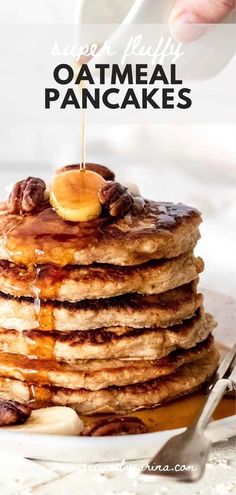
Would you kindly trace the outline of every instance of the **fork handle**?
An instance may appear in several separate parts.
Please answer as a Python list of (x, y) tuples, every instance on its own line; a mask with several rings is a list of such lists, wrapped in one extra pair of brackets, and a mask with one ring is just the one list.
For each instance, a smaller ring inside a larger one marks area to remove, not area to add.
[(227, 388), (232, 382), (228, 379), (221, 379), (216, 382), (209, 395), (194, 423), (193, 427), (199, 431), (203, 431), (206, 427), (215, 409), (219, 403), (225, 392)]

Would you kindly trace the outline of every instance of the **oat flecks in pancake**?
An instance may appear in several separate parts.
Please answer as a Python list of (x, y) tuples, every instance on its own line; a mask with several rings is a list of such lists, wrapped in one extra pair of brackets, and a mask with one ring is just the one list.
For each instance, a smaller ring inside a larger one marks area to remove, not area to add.
[(186, 363), (192, 362), (207, 355), (213, 346), (213, 337), (209, 336), (206, 340), (196, 345), (192, 348), (188, 350), (178, 350), (159, 360), (108, 359), (82, 360), (78, 360), (72, 363), (58, 363), (52, 360), (44, 361), (37, 359), (31, 359), (18, 355), (8, 354), (2, 353), (0, 357), (0, 375), (3, 376), (17, 379), (31, 383), (43, 385), (49, 385), (74, 389), (84, 388), (92, 390), (97, 390), (111, 386), (123, 386), (136, 383), (149, 381), (160, 376), (168, 375), (174, 372), (177, 368)]
[(23, 217), (12, 215), (6, 210), (2, 209), (0, 213), (0, 259), (13, 261), (27, 265), (36, 264), (52, 263), (64, 266), (68, 264), (78, 264), (83, 265), (95, 263), (108, 263), (118, 265), (133, 265), (153, 259), (171, 258), (193, 249), (199, 237), (198, 225), (201, 221), (200, 213), (196, 209), (184, 205), (164, 202), (145, 201), (145, 207), (142, 213), (136, 216), (128, 215), (121, 219), (112, 219), (112, 217), (101, 217), (93, 221), (80, 223), (66, 222), (55, 213), (52, 208), (44, 208), (36, 214)]
[(42, 265), (36, 268), (31, 268), (6, 261), (0, 261), (0, 291), (18, 297), (35, 297), (35, 285), (40, 291), (41, 299), (53, 299), (74, 302), (86, 299), (97, 299), (117, 296), (127, 293), (156, 294), (167, 291), (190, 282), (195, 279), (204, 267), (202, 259), (194, 257), (192, 251), (169, 260), (154, 260), (140, 265), (123, 267), (104, 264), (105, 265), (77, 266), (57, 267), (50, 265)]
[[(41, 311), (48, 312), (49, 316), (46, 320), (44, 330), (73, 331), (74, 330), (86, 330), (112, 326), (130, 326), (136, 328), (157, 326), (166, 327), (170, 325), (176, 324), (187, 318), (191, 318), (197, 309), (202, 305), (203, 299), (202, 295), (196, 293), (196, 282), (191, 283), (163, 293), (155, 295), (149, 295), (129, 294), (107, 299), (81, 301), (77, 303), (59, 302), (57, 301), (41, 302)], [(34, 300), (25, 298), (16, 298), (0, 293), (0, 326), (6, 328), (20, 330), (28, 330), (40, 327), (40, 321), (37, 321), (37, 314), (35, 311)]]
[(66, 361), (80, 359), (102, 359), (117, 358), (150, 359), (158, 359), (179, 348), (187, 349), (206, 338), (212, 331), (215, 326), (214, 318), (210, 315), (205, 315), (201, 308), (193, 318), (186, 320), (182, 323), (165, 329), (156, 327), (148, 329), (143, 328), (135, 329), (128, 327), (111, 327), (85, 331), (61, 332), (56, 331), (52, 332), (43, 332), (40, 330), (31, 330), (20, 332), (13, 330), (0, 329), (0, 352), (4, 352), (20, 354), (33, 358), (46, 359), (54, 359), (58, 361)]
[[(45, 405), (65, 405), (73, 407), (78, 413), (86, 415), (102, 412), (112, 412), (120, 414), (127, 413), (143, 408), (150, 408), (194, 391), (213, 375), (218, 365), (219, 355), (214, 345), (205, 357), (194, 362), (183, 365), (174, 373), (168, 376), (155, 379), (145, 383), (141, 383), (122, 387), (111, 387), (96, 391), (92, 391), (84, 389), (74, 390), (56, 387), (38, 386), (34, 386), (33, 393), (37, 402), (31, 402), (31, 406), (38, 407)], [(10, 399), (26, 403), (32, 400), (32, 387), (26, 383), (19, 380), (11, 379), (0, 377), (0, 384), (1, 396)]]

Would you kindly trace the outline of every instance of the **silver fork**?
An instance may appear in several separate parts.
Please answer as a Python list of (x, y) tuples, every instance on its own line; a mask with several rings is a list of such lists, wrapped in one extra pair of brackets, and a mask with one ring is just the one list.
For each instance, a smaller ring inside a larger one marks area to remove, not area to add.
[[(197, 481), (202, 477), (211, 447), (211, 442), (205, 433), (205, 429), (214, 411), (224, 394), (227, 388), (232, 390), (236, 385), (236, 364), (234, 361), (236, 353), (236, 344), (226, 355), (219, 367), (217, 372), (209, 387), (210, 391), (194, 423), (182, 433), (171, 438), (152, 459), (142, 474), (156, 476), (164, 476), (182, 481)], [(224, 376), (229, 369), (230, 375), (225, 379)]]

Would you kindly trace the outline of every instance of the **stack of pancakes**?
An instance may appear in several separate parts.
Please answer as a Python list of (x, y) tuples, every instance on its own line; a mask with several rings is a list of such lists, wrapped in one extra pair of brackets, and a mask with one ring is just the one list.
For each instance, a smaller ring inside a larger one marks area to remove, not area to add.
[(218, 363), (218, 356), (211, 334), (214, 324), (213, 318), (204, 312), (202, 295), (197, 292), (198, 275), (203, 269), (203, 260), (194, 257), (193, 250), (199, 237), (198, 227), (201, 220), (199, 212), (193, 208), (178, 204), (145, 201), (144, 210), (138, 214), (129, 214), (122, 218), (102, 217), (86, 223), (64, 222), (48, 204), (43, 205), (36, 213), (23, 216), (10, 214), (5, 204), (0, 208), (0, 395), (39, 407), (43, 405), (69, 405), (84, 415), (102, 412), (126, 413), (141, 408), (149, 408), (196, 390), (213, 375)]

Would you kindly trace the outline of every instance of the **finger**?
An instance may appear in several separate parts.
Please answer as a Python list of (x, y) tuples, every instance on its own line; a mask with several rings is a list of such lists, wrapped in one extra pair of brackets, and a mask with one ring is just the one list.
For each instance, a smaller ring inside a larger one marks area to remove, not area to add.
[(221, 22), (235, 7), (235, 0), (177, 0), (171, 12), (169, 19), (170, 30), (173, 36), (179, 40), (185, 42), (193, 41), (195, 39), (199, 38), (205, 29), (204, 24), (208, 24)]

